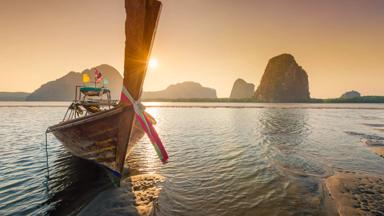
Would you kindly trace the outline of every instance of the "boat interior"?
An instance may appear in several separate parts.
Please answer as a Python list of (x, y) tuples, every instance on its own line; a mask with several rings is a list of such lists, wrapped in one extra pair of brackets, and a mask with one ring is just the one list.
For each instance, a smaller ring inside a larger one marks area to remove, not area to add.
[(76, 86), (75, 94), (75, 98), (69, 106), (66, 112), (62, 121), (66, 121), (82, 117), (87, 116), (91, 114), (110, 109), (116, 107), (118, 104), (118, 100), (111, 100), (111, 93), (109, 89), (103, 86), (103, 87)]

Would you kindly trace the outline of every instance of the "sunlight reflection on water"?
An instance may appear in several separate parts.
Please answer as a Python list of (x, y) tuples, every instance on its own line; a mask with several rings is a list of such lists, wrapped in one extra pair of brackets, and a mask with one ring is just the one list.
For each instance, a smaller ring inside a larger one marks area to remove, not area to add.
[[(384, 160), (371, 152), (359, 142), (362, 138), (377, 139), (384, 136), (382, 129), (377, 131), (377, 127), (384, 119), (384, 105), (351, 105), (352, 109), (314, 107), (297, 108), (305, 105), (300, 104), (280, 105), (270, 108), (245, 108), (241, 109), (227, 108), (191, 108), (189, 103), (185, 108), (167, 108), (181, 104), (163, 103), (146, 109), (158, 121), (156, 127), (165, 144), (170, 156), (169, 162), (164, 165), (159, 161), (152, 146), (147, 138), (142, 139), (128, 160), (131, 174), (155, 173), (165, 177), (159, 199), (159, 215), (260, 215), (303, 214), (318, 215), (324, 213), (322, 202), (322, 179), (337, 170), (363, 171), (384, 174)], [(66, 109), (58, 104), (37, 107), (5, 106), (0, 104), (0, 109), (3, 119), (0, 123), (0, 215), (21, 214), (43, 214), (55, 212), (66, 212), (78, 197), (83, 197), (107, 186), (109, 181), (103, 170), (91, 163), (72, 157), (54, 137), (49, 137), (49, 144), (51, 177), (48, 190), (44, 186), (46, 172), (45, 167), (44, 132), (46, 128), (60, 120)], [(360, 106), (368, 106), (368, 109), (356, 109)]]

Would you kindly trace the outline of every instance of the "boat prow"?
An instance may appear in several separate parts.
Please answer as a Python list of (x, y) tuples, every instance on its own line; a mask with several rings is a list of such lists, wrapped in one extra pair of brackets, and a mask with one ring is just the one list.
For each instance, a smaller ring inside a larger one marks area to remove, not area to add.
[(66, 121), (48, 128), (48, 132), (52, 132), (55, 136), (65, 147), (69, 151), (74, 155), (81, 158), (93, 161), (110, 169), (119, 175), (123, 172), (125, 158), (132, 149), (137, 142), (145, 133), (136, 126), (134, 127), (130, 142), (129, 135), (131, 130), (130, 125), (126, 122), (132, 122), (131, 115), (130, 113), (134, 111), (131, 106), (119, 105), (117, 107), (86, 116)]
[(103, 76), (97, 68), (95, 70), (95, 81), (93, 86), (89, 86), (90, 78), (87, 74), (83, 74), (83, 78), (84, 86), (76, 86), (76, 91), (75, 99), (68, 109), (64, 117), (63, 122), (48, 128), (47, 132), (52, 132), (65, 147), (74, 155), (81, 158), (93, 161), (106, 167), (113, 171), (120, 176), (123, 172), (125, 159), (132, 149), (135, 143), (146, 133), (154, 147), (162, 162), (166, 162), (169, 157), (153, 125), (154, 120), (149, 114), (145, 113), (144, 108), (140, 102), (140, 97), (142, 92), (143, 84), (148, 65), (149, 58), (155, 35), (162, 4), (157, 0), (125, 0), (126, 17), (125, 30), (126, 37), (125, 46), (124, 76), (121, 97), (119, 102), (112, 100), (110, 92), (101, 81), (103, 80)]

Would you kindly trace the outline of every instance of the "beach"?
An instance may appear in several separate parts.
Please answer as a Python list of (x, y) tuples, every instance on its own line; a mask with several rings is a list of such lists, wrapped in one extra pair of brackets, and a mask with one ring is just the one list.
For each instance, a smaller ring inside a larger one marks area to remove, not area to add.
[[(377, 140), (363, 139), (362, 142), (363, 143), (373, 152), (378, 155), (384, 158), (384, 140)], [(380, 129), (381, 131), (383, 130), (381, 129)]]
[(326, 179), (326, 187), (339, 215), (343, 216), (354, 215), (384, 215), (384, 176), (373, 175), (350, 172), (340, 172)]

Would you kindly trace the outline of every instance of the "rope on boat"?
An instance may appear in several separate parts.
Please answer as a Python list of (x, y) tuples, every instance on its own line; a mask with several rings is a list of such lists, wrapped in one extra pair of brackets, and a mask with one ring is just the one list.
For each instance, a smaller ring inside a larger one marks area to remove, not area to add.
[(49, 170), (48, 149), (48, 133), (50, 133), (50, 131), (48, 128), (45, 132), (45, 145), (46, 165), (47, 175), (45, 177), (45, 182), (44, 180), (43, 184), (45, 187), (45, 191), (47, 196), (50, 197), (51, 195), (50, 196), (49, 181), (50, 177)]
[(51, 132), (47, 129), (45, 133), (45, 145), (46, 161), (46, 167), (47, 173), (46, 180), (48, 184), (49, 176), (49, 161), (48, 146), (48, 133)]
[(144, 106), (142, 105), (140, 99), (136, 101), (124, 86), (123, 87), (121, 94), (121, 101), (123, 102), (127, 102), (133, 106), (133, 109), (135, 113), (136, 118), (140, 124), (145, 133), (147, 134), (158, 156), (163, 163), (166, 163), (168, 159), (168, 154), (165, 149), (163, 144), (151, 121), (150, 120), (146, 115), (144, 111)]

